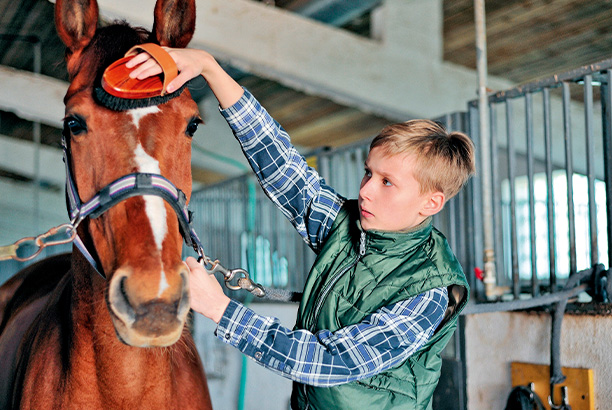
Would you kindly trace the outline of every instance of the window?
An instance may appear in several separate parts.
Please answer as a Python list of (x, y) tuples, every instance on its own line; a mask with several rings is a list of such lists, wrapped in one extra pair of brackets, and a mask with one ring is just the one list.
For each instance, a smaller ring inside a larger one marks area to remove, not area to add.
[[(556, 277), (567, 278), (570, 270), (570, 253), (567, 180), (565, 170), (553, 171), (554, 217), (556, 264)], [(589, 220), (589, 202), (587, 176), (578, 174), (573, 174), (573, 195), (575, 218), (576, 246), (576, 258), (578, 271), (591, 266)], [(528, 180), (527, 175), (515, 178), (517, 246), (520, 278), (526, 280), (531, 279), (532, 273), (531, 260), (530, 215), (529, 211)], [(536, 269), (538, 279), (546, 281), (549, 277), (549, 256), (547, 202), (547, 182), (545, 173), (534, 174)], [(606, 217), (606, 203), (605, 182), (596, 179), (595, 184), (596, 218), (597, 224), (597, 244), (600, 263), (608, 267)], [(504, 272), (510, 279), (512, 275), (511, 268), (510, 204), (509, 181), (505, 179), (502, 183), (502, 216)]]

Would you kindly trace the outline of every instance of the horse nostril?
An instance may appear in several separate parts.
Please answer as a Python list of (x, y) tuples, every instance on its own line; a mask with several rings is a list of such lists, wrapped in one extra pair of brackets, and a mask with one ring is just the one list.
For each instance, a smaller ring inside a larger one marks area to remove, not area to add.
[(109, 288), (109, 299), (111, 308), (115, 314), (117, 316), (127, 325), (132, 325), (136, 319), (136, 314), (133, 308), (130, 304), (125, 291), (125, 282), (128, 276), (124, 275), (115, 275), (111, 281)]

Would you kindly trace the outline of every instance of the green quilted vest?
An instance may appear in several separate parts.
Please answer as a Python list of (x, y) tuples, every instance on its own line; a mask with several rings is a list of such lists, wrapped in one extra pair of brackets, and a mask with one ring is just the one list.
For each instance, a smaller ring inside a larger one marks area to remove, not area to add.
[(447, 287), (449, 291), (449, 308), (442, 323), (433, 336), (422, 348), (401, 364), (373, 377), (333, 387), (316, 387), (294, 383), (292, 407), (300, 409), (431, 409), (431, 399), (439, 378), (442, 360), (440, 355), (456, 328), (458, 315), (468, 299), (468, 286), (461, 267), (452, 252), (444, 236), (432, 226), (429, 220), (410, 231), (398, 233), (369, 231), (364, 233), (360, 228), (357, 201), (347, 201), (336, 219), (325, 244), (309, 274), (298, 313), (296, 327), (314, 332), (325, 329), (332, 331), (357, 323), (381, 307), (412, 297), (436, 287)]

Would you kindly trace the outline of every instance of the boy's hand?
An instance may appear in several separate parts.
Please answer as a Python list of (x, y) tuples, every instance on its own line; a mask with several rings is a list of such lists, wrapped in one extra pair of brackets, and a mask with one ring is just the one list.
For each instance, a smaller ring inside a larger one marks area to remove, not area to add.
[[(166, 91), (170, 93), (178, 89), (188, 81), (205, 72), (207, 65), (214, 62), (213, 57), (205, 51), (197, 49), (188, 49), (161, 47), (172, 57), (176, 64), (179, 72), (178, 76), (166, 86)], [(131, 78), (137, 78), (140, 80), (162, 73), (160, 65), (146, 52), (142, 52), (126, 63), (126, 68), (134, 68), (129, 74)]]
[[(178, 76), (166, 86), (167, 93), (174, 92), (191, 79), (199, 75), (203, 76), (223, 109), (227, 108), (237, 102), (243, 94), (243, 88), (224, 71), (211, 54), (203, 50), (162, 47), (174, 60), (179, 71)], [(131, 78), (137, 78), (141, 80), (162, 73), (162, 68), (148, 53), (144, 52), (135, 56), (126, 64), (126, 68), (134, 68), (129, 74)]]
[(225, 295), (219, 283), (213, 275), (208, 274), (200, 263), (193, 257), (188, 257), (185, 262), (190, 271), (190, 300), (191, 308), (214, 321), (218, 324), (231, 299)]

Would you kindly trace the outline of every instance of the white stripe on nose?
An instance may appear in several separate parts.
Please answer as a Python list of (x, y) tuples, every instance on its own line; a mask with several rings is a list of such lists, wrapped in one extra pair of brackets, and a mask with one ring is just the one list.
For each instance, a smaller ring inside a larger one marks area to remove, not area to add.
[[(145, 210), (150, 222), (155, 242), (161, 254), (163, 241), (167, 233), (167, 224), (166, 220), (167, 216), (164, 200), (158, 196), (144, 195), (143, 197), (145, 202)], [(141, 144), (139, 143), (134, 152), (139, 172), (148, 173), (160, 174), (160, 170), (158, 161), (146, 153)], [(165, 274), (162, 267), (158, 296), (160, 296), (168, 286)]]

